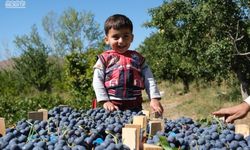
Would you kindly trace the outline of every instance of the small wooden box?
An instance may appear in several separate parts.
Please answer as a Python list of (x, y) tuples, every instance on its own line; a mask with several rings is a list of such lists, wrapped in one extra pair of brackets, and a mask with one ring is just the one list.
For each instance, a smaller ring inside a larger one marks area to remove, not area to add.
[(249, 130), (249, 126), (245, 124), (236, 124), (235, 127), (235, 133), (237, 133), (241, 134), (245, 137), (249, 136), (250, 132)]
[(0, 133), (3, 137), (5, 135), (6, 131), (5, 126), (5, 122), (4, 118), (0, 118)]
[(42, 121), (43, 119), (43, 115), (44, 113), (43, 112), (31, 111), (32, 112), (28, 112), (28, 119), (37, 120), (38, 120)]
[(42, 112), (43, 114), (43, 120), (46, 121), (48, 120), (48, 110), (46, 109), (39, 109), (38, 112)]
[(144, 143), (143, 146), (143, 150), (163, 150), (163, 148), (159, 146), (151, 144)]
[(164, 124), (163, 120), (159, 119), (155, 120), (153, 120), (149, 121), (149, 133), (150, 135), (154, 135), (158, 132), (156, 131), (164, 131)]
[(139, 150), (139, 148), (136, 148), (139, 146), (137, 142), (138, 136), (137, 132), (138, 132), (136, 128), (128, 128), (124, 127), (126, 128), (122, 128), (122, 134), (123, 144), (124, 144), (130, 148), (132, 150)]
[[(123, 130), (125, 131), (122, 131), (122, 137), (124, 141), (124, 138), (128, 138), (127, 140), (129, 145), (132, 147), (136, 146), (135, 147), (135, 150), (139, 150), (141, 146), (140, 145), (141, 141), (141, 137), (140, 133), (141, 131), (141, 127), (140, 125), (130, 124), (125, 124), (125, 127), (124, 128), (132, 128), (136, 129), (136, 135), (134, 136), (126, 136), (127, 133), (123, 133), (126, 132), (126, 129)], [(131, 144), (133, 143), (132, 140), (133, 142), (135, 137), (135, 143), (136, 141), (135, 145)], [(126, 135), (123, 136), (123, 134), (124, 134)], [(130, 141), (132, 142), (129, 142)]]
[(147, 120), (146, 116), (134, 116), (133, 119), (133, 124), (138, 125), (140, 125), (142, 129), (146, 129), (147, 125)]

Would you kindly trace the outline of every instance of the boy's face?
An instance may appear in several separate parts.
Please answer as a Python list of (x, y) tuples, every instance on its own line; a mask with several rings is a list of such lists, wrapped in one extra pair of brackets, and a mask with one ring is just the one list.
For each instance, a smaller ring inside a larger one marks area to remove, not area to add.
[(124, 28), (117, 30), (116, 30), (112, 28), (111, 28), (108, 33), (105, 37), (105, 43), (109, 45), (110, 45), (111, 48), (116, 51), (120, 53), (123, 53), (127, 51), (130, 46), (131, 42), (132, 44), (133, 39), (133, 35), (130, 30), (129, 28)]

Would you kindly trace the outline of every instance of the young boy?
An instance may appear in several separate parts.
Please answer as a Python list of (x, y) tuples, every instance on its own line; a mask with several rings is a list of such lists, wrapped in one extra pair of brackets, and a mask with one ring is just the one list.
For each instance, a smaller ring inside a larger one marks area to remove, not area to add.
[(145, 61), (145, 58), (136, 51), (128, 50), (133, 40), (133, 26), (131, 20), (127, 17), (120, 14), (116, 14), (109, 17), (105, 22), (105, 28), (104, 26), (105, 34), (105, 43), (113, 49), (103, 52), (100, 56), (94, 67), (93, 85), (97, 100), (98, 103), (102, 103), (104, 108), (109, 111), (130, 109), (141, 110), (142, 108), (142, 95), (141, 91), (145, 88), (150, 100), (150, 106), (153, 112), (163, 113), (163, 108), (160, 102), (161, 97), (155, 81), (153, 77), (152, 73)]

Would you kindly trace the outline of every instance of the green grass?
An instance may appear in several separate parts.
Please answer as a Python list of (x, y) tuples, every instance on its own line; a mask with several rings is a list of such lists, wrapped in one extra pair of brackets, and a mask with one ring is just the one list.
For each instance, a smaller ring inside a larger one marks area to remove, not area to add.
[[(161, 102), (164, 107), (164, 116), (168, 118), (177, 118), (183, 116), (190, 117), (194, 119), (206, 118), (214, 111), (218, 110), (219, 108), (231, 106), (235, 105), (241, 102), (240, 99), (241, 96), (239, 91), (235, 90), (235, 87), (230, 87), (225, 83), (221, 84), (220, 86), (215, 83), (204, 84), (197, 86), (197, 84), (192, 83), (190, 86), (190, 92), (185, 94), (184, 94), (182, 90), (183, 88), (181, 83), (175, 83), (175, 84), (167, 82), (163, 82), (158, 85), (161, 92), (164, 92), (164, 96), (162, 98)], [(148, 104), (144, 103), (144, 108), (149, 109)], [(145, 92), (143, 95), (144, 99), (147, 98)]]

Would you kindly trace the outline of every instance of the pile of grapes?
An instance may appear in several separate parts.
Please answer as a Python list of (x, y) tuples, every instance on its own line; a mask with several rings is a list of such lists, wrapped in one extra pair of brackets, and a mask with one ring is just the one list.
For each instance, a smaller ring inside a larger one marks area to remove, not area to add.
[[(110, 112), (102, 108), (90, 109), (86, 111), (82, 110), (78, 110), (68, 107), (56, 107), (48, 111), (49, 118), (47, 121), (29, 120), (24, 119), (18, 122), (15, 127), (6, 129), (6, 135), (0, 137), (0, 149), (3, 150), (93, 150), (130, 150), (127, 146), (122, 143), (122, 129), (124, 125), (132, 123), (133, 116), (139, 115), (143, 115), (142, 111), (130, 111), (132, 110)], [(234, 133), (234, 124), (227, 124), (219, 123), (215, 121), (208, 125), (204, 125), (189, 118), (183, 117), (176, 120), (170, 120), (164, 119), (165, 131), (160, 131), (155, 135), (147, 135), (145, 142), (151, 144), (156, 144), (161, 146), (166, 149), (215, 149), (250, 150), (250, 138), (248, 137), (244, 138), (243, 135)], [(145, 132), (150, 133), (147, 129)]]

